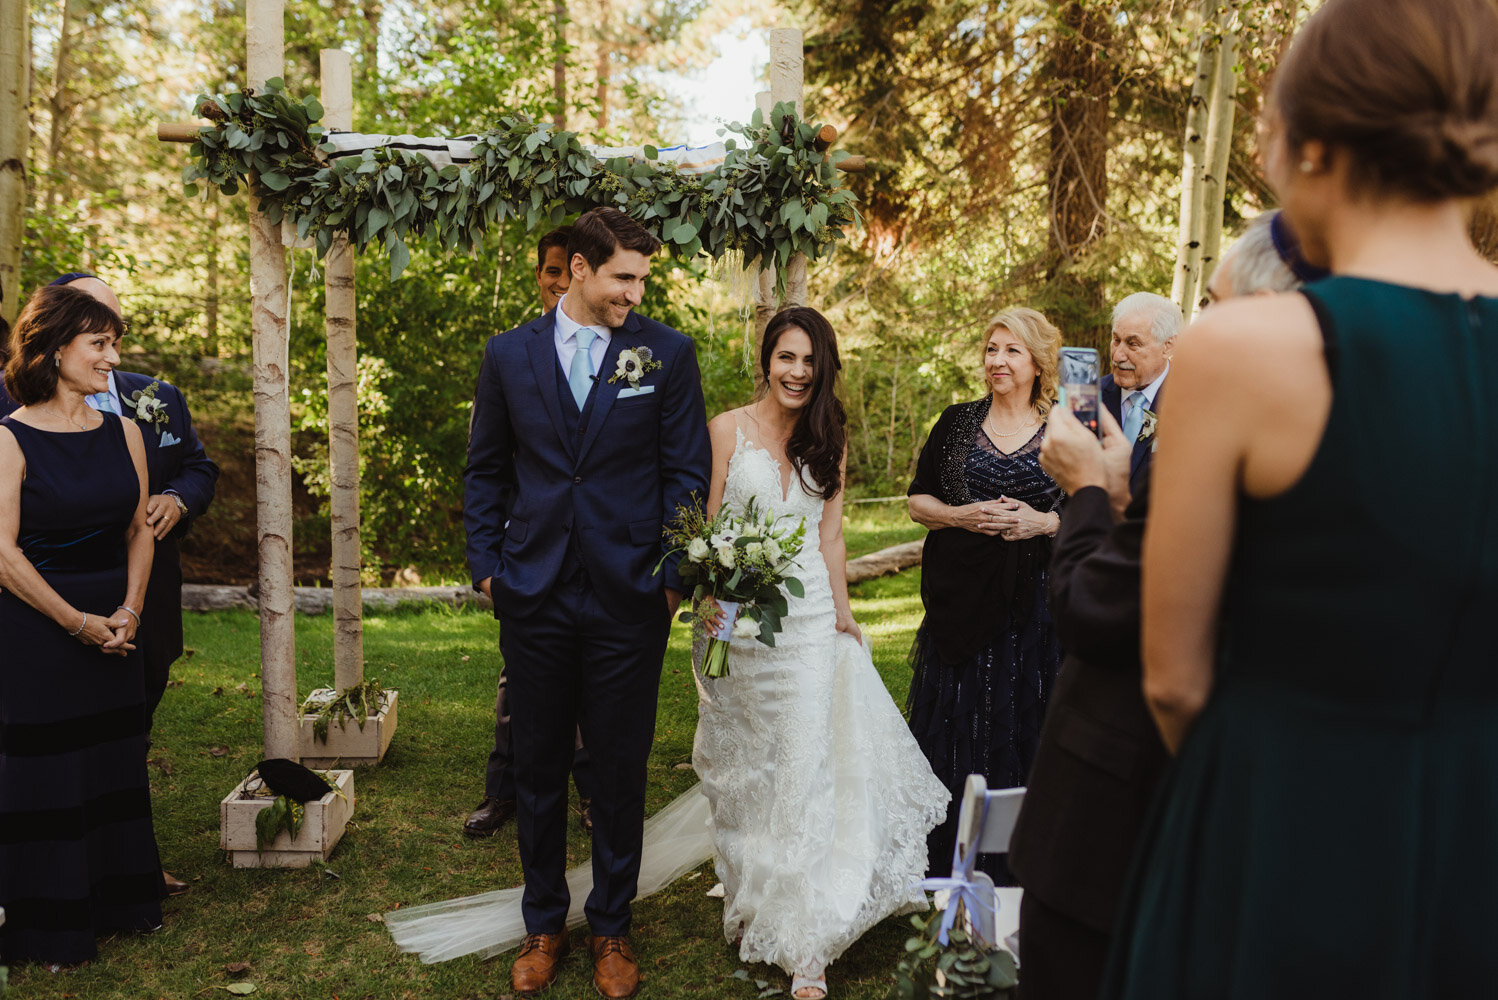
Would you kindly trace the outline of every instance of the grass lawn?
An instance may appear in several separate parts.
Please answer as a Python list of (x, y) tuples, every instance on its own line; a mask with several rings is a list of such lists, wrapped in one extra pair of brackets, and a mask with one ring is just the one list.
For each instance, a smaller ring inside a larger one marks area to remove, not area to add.
[[(492, 737), (493, 684), (500, 667), (496, 622), (484, 612), (435, 609), (365, 618), (366, 675), (401, 690), (400, 725), (384, 764), (356, 774), (357, 807), (349, 830), (328, 864), (300, 870), (232, 870), (219, 850), (218, 803), (262, 756), (257, 618), (248, 610), (186, 616), (188, 656), (178, 662), (157, 719), (151, 769), (157, 833), (164, 864), (193, 887), (187, 895), (165, 902), (165, 928), (154, 935), (105, 939), (97, 963), (55, 975), (32, 965), (11, 970), (12, 996), (98, 1000), (227, 996), (222, 987), (245, 981), (267, 998), (497, 998), (509, 995), (509, 955), (485, 963), (468, 957), (432, 967), (397, 951), (376, 915), (394, 908), (520, 884), (521, 876), (513, 824), (492, 839), (473, 841), (461, 835), (461, 821), (481, 797), (484, 760)], [(721, 902), (704, 896), (715, 880), (709, 863), (635, 907), (634, 939), (645, 980), (641, 996), (755, 998), (761, 991), (733, 974), (743, 966), (721, 934)], [(649, 766), (648, 810), (653, 812), (695, 783), (689, 766), (696, 711), (686, 628), (676, 625), (663, 673), (656, 738)], [(909, 680), (905, 657), (921, 614), (918, 570), (855, 587), (854, 611), (873, 640), (874, 659), (893, 696), (902, 706)], [(884, 997), (909, 928), (904, 918), (892, 918), (870, 932), (829, 970), (836, 1000)], [(849, 526), (850, 555), (920, 535), (899, 504), (856, 507)], [(331, 616), (297, 620), (300, 693), (332, 683)], [(586, 955), (574, 953), (549, 997), (594, 997)], [(574, 822), (569, 844), (569, 865), (586, 859), (589, 847)], [(750, 977), (788, 986), (779, 970), (755, 966)], [(248, 962), (242, 974), (227, 969)]]

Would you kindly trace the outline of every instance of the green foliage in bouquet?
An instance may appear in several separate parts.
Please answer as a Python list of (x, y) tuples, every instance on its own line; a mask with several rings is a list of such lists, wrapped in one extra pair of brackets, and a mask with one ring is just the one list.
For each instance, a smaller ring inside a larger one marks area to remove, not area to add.
[[(215, 123), (200, 130), (182, 174), (187, 194), (196, 195), (200, 179), (230, 195), (249, 185), (270, 222), (289, 219), (301, 239), (313, 234), (320, 257), (342, 231), (360, 251), (374, 241), (388, 248), (392, 278), (409, 264), (408, 238), (428, 237), (445, 251), (480, 247), (487, 232), (514, 218), (529, 230), (560, 225), (566, 217), (602, 205), (618, 207), (659, 237), (678, 256), (741, 254), (745, 267), (763, 264), (781, 276), (794, 253), (820, 259), (858, 220), (852, 191), (839, 186), (834, 165), (846, 153), (817, 150), (818, 127), (797, 119), (792, 103), (777, 104), (767, 119), (757, 109), (748, 125), (728, 125), (748, 141), (743, 145), (729, 137), (724, 163), (711, 173), (695, 175), (621, 157), (602, 162), (582, 147), (577, 135), (521, 114), (502, 115), (474, 144), (472, 163), (437, 166), (418, 154), (384, 147), (332, 160), (320, 121), (324, 110), (314, 97), (293, 98), (277, 77), (262, 90), (199, 96), (194, 111)], [(658, 151), (646, 145), (644, 158), (654, 162)]]
[(917, 933), (905, 943), (906, 954), (899, 963), (888, 1000), (924, 1000), (928, 998), (961, 998), (965, 1000), (1011, 1000), (1016, 994), (1018, 979), (1014, 958), (1007, 950), (984, 951), (959, 925), (948, 931), (948, 945), (942, 945), (937, 938), (943, 914), (935, 910), (929, 917), (911, 916), (911, 923)]

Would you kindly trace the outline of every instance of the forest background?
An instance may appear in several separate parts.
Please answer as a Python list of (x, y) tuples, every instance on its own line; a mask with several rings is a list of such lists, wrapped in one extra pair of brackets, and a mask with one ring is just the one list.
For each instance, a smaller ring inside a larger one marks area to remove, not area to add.
[[(1203, 26), (1235, 18), (1242, 35), (1225, 213), (1229, 233), (1273, 202), (1252, 150), (1267, 73), (1314, 0), (1244, 0), (1224, 6), (1184, 0), (782, 0), (289, 0), (285, 80), (292, 94), (318, 93), (318, 50), (342, 46), (353, 53), (356, 130), (454, 136), (483, 130), (502, 113), (524, 112), (602, 144), (672, 144), (682, 125), (663, 78), (701, 71), (720, 40), (783, 25), (806, 33), (806, 119), (838, 127), (841, 147), (870, 158), (865, 173), (846, 175), (864, 222), (828, 261), (811, 268), (809, 302), (828, 315), (839, 334), (850, 423), (849, 498), (903, 494), (927, 430), (945, 405), (980, 394), (980, 340), (987, 318), (1010, 305), (1040, 308), (1074, 344), (1106, 348), (1110, 304), (1134, 290), (1169, 292), (1176, 251), (1183, 132)], [(215, 504), (183, 548), (188, 580), (248, 583), (256, 574), (246, 198), (183, 194), (184, 147), (157, 143), (155, 124), (188, 119), (195, 95), (240, 89), (244, 73), (243, 0), (30, 0), (29, 154), (21, 297), (63, 271), (96, 271), (121, 293), (129, 329), (124, 369), (157, 374), (184, 389), (208, 452), (224, 469)], [(416, 244), (404, 276), (393, 282), (379, 250), (361, 256), (357, 276), (363, 532), (367, 583), (464, 580), (461, 490), (469, 405), (484, 340), (537, 314), (532, 233), (513, 223), (472, 255), (447, 255)], [(326, 580), (328, 565), (327, 438), (321, 268), (310, 250), (291, 252), (291, 377), (297, 495), (296, 570), (299, 584)], [(747, 281), (708, 261), (658, 260), (641, 311), (696, 338), (710, 414), (748, 401), (753, 325)], [(747, 120), (765, 80), (745, 79), (738, 88), (705, 95), (724, 122)]]

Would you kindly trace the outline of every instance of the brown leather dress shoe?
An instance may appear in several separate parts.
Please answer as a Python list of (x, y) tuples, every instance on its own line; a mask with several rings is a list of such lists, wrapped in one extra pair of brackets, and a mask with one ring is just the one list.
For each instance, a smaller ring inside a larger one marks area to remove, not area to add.
[(557, 977), (561, 961), (568, 949), (568, 935), (564, 932), (556, 934), (530, 934), (524, 939), (512, 969), (512, 988), (521, 995), (532, 995), (548, 989)]
[(610, 1000), (619, 1000), (633, 996), (638, 989), (640, 981), (639, 969), (627, 938), (623, 936), (608, 936), (604, 937), (591, 937), (589, 943), (594, 965), (594, 984), (599, 993)]
[(578, 811), (580, 824), (583, 830), (591, 834), (593, 830), (593, 821), (591, 815), (591, 807), (592, 799), (588, 798), (583, 798), (579, 800), (579, 807)]
[(463, 828), (465, 834), (471, 837), (488, 837), (494, 834), (515, 816), (516, 808), (515, 801), (485, 797), (478, 806), (468, 817)]
[(188, 884), (176, 878), (171, 874), (163, 869), (162, 875), (164, 890), (168, 896), (177, 896), (185, 893), (190, 889)]

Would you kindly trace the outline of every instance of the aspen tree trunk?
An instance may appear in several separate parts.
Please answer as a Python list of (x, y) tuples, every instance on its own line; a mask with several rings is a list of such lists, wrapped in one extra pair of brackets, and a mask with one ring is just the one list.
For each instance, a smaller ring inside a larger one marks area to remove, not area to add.
[(600, 134), (607, 130), (610, 121), (609, 96), (611, 77), (611, 66), (610, 59), (612, 51), (611, 38), (612, 4), (611, 0), (598, 0), (598, 9), (596, 29), (597, 39), (597, 50), (595, 63), (596, 83), (596, 100), (598, 107), (596, 118), (596, 125)]
[(60, 18), (59, 33), (54, 60), (52, 87), (48, 102), (50, 121), (48, 148), (48, 164), (52, 172), (51, 188), (48, 203), (55, 208), (61, 201), (68, 174), (60, 168), (63, 141), (71, 108), (67, 98), (73, 37), (70, 27), (73, 20), (74, 0), (60, 0)]
[(1201, 257), (1196, 292), (1184, 310), (1187, 320), (1204, 294), (1207, 284), (1220, 260), (1226, 187), (1236, 106), (1239, 33), (1234, 25), (1224, 31), (1220, 41), (1217, 65), (1209, 108), (1206, 141), (1207, 161), (1202, 183), (1204, 210), (1202, 218)]
[[(263, 705), (266, 757), (299, 758), (295, 653), (292, 550), (292, 484), (290, 458), (289, 365), (286, 265), (280, 226), (269, 224), (253, 196), (250, 207), (251, 279), (256, 463), (256, 484)], [(247, 0), (248, 84), (257, 90), (284, 72), (284, 0)]]
[[(325, 259), (325, 315), (326, 319), (331, 520), (332, 524), (331, 579), (333, 591), (335, 689), (341, 692), (360, 684), (363, 679), (359, 448), (358, 432), (355, 261), (346, 234), (334, 239)], [(325, 121), (329, 128), (353, 130), (353, 103), (350, 53), (326, 48), (320, 52)]]
[(0, 290), (3, 294), (0, 313), (7, 324), (14, 321), (20, 307), (20, 262), (27, 194), (28, 113), (30, 78), (29, 14), (26, 3), (0, 3)]
[(1190, 98), (1185, 133), (1181, 179), (1180, 222), (1176, 265), (1173, 278), (1171, 296), (1189, 320), (1195, 302), (1202, 252), (1202, 224), (1205, 207), (1205, 178), (1208, 155), (1206, 141), (1208, 130), (1211, 98), (1217, 76), (1220, 49), (1213, 35), (1216, 26), (1209, 22), (1204, 28), (1199, 47), (1198, 67)]
[(557, 129), (562, 130), (567, 129), (566, 58), (565, 26), (567, 19), (567, 9), (565, 0), (554, 0), (553, 16), (556, 35), (553, 71), (554, 98), (557, 106), (553, 121)]
[[(804, 112), (804, 53), (802, 30), (793, 28), (777, 28), (770, 31), (770, 78), (772, 106), (784, 102), (793, 103), (798, 120)], [(805, 305), (807, 298), (807, 261), (804, 254), (796, 253), (788, 263), (783, 306)]]
[[(751, 362), (754, 368), (756, 388), (760, 385), (763, 377), (758, 361), (758, 350), (762, 343), (768, 323), (778, 308), (778, 301), (775, 290), (775, 272), (773, 267), (761, 267), (757, 272), (754, 288), (756, 301), (755, 308), (755, 336), (751, 349)], [(767, 123), (773, 106), (769, 90), (756, 93), (756, 105)]]

